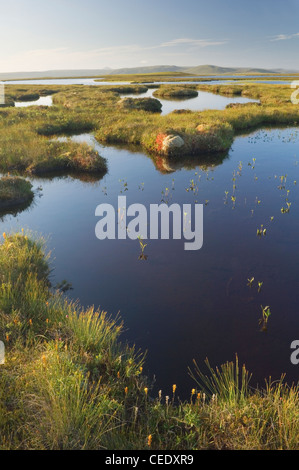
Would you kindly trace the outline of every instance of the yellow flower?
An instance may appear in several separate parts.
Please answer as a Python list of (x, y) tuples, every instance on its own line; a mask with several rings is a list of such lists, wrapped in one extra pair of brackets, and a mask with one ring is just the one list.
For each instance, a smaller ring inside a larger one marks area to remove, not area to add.
[(177, 385), (174, 384), (173, 387), (173, 393), (174, 395), (177, 389)]
[(143, 367), (139, 367), (141, 368), (139, 369), (141, 374), (143, 371)]
[(151, 447), (152, 443), (152, 435), (149, 435), (148, 438), (148, 447)]
[(31, 318), (29, 321), (30, 326), (32, 326), (33, 323)]
[(148, 394), (148, 388), (144, 388), (144, 391), (147, 396)]
[(6, 238), (6, 233), (4, 231), (3, 235), (4, 241)]
[(120, 372), (118, 370), (117, 374), (117, 378), (120, 379)]
[(192, 389), (191, 395), (194, 396), (196, 394), (196, 390), (194, 389)]
[(128, 387), (126, 387), (125, 390), (125, 395), (129, 394), (128, 393)]

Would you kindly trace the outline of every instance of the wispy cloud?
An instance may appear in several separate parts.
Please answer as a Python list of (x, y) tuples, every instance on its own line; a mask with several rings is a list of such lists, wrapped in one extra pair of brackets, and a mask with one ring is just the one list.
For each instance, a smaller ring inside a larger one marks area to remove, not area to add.
[(227, 41), (216, 41), (204, 39), (181, 38), (180, 38), (178, 38), (161, 44), (160, 47), (167, 47), (188, 46), (197, 47), (202, 48), (211, 46), (215, 46), (222, 45), (227, 43)]
[(294, 33), (296, 34), (283, 34), (277, 35), (271, 38), (271, 40), (272, 42), (277, 41), (281, 41), (288, 40), (292, 39), (299, 38), (299, 33)]

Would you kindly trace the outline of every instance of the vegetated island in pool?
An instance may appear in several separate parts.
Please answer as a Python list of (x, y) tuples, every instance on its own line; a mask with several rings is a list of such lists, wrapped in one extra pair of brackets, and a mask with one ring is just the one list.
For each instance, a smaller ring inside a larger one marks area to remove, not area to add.
[[(140, 93), (140, 85), (114, 85), (109, 86), (82, 86), (74, 85), (45, 87), (41, 85), (6, 85), (7, 108), (0, 108), (0, 168), (3, 172), (12, 170), (30, 173), (39, 173), (59, 170), (85, 172), (98, 172), (104, 174), (107, 170), (104, 160), (91, 148), (83, 144), (57, 140), (56, 136), (79, 134), (85, 132), (93, 132), (98, 142), (112, 144), (136, 144), (141, 146), (152, 155), (179, 160), (196, 156), (226, 152), (230, 147), (236, 134), (242, 131), (267, 125), (296, 126), (299, 121), (299, 107), (291, 102), (292, 89), (286, 85), (270, 85), (253, 83), (238, 85), (173, 85), (161, 86), (154, 84), (158, 88), (155, 95), (190, 93), (194, 94), (199, 90), (230, 96), (240, 96), (255, 99), (259, 103), (236, 104), (219, 111), (215, 110), (174, 112), (164, 115), (159, 114), (160, 105), (158, 99), (138, 98), (122, 99), (122, 94)], [(45, 96), (48, 92), (53, 96), (53, 106), (15, 108), (8, 105), (16, 99), (26, 99), (26, 95)], [(143, 93), (148, 87), (142, 86)]]
[(34, 193), (32, 189), (32, 184), (28, 181), (20, 177), (15, 177), (7, 176), (0, 179), (0, 211), (4, 210), (18, 206), (23, 206), (31, 202), (34, 197)]

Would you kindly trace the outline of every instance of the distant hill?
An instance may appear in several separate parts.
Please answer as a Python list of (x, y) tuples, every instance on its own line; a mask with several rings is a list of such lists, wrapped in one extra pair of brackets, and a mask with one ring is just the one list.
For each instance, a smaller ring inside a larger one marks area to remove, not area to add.
[(113, 75), (118, 74), (137, 74), (158, 73), (165, 73), (169, 72), (173, 73), (184, 73), (186, 68), (187, 67), (169, 66), (147, 66), (143, 67), (129, 68), (124, 68), (111, 71), (107, 74)]
[(262, 74), (277, 73), (276, 71), (264, 69), (254, 68), (236, 68), (222, 67), (211, 65), (201, 65), (201, 66), (186, 68), (188, 69), (184, 69), (185, 72), (198, 75), (213, 75), (234, 74)]
[(299, 72), (280, 69), (272, 70), (257, 68), (244, 68), (220, 67), (212, 65), (202, 65), (194, 67), (181, 67), (173, 65), (169, 66), (165, 65), (159, 65), (157, 66), (145, 66), (132, 68), (110, 69), (106, 68), (102, 69), (54, 70), (38, 72), (26, 72), (0, 73), (0, 80), (19, 80), (30, 79), (53, 78), (73, 78), (78, 77), (82, 78), (93, 77), (103, 77), (108, 75), (127, 74), (168, 73), (183, 74), (200, 75), (217, 75), (252, 74), (298, 73)]

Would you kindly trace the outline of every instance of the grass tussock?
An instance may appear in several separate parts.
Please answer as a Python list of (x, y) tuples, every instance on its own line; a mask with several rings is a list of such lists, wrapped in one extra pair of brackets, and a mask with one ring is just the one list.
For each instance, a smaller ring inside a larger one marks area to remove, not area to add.
[(106, 313), (92, 309), (84, 310), (76, 303), (72, 303), (51, 287), (49, 280), (49, 257), (45, 255), (44, 241), (22, 233), (13, 235), (3, 234), (3, 241), (0, 247), (0, 335), (6, 346), (6, 362), (0, 368), (0, 449), (53, 449), (62, 450), (73, 449), (150, 450), (223, 449), (298, 449), (299, 423), (299, 387), (287, 387), (282, 380), (277, 383), (268, 382), (263, 390), (250, 389), (250, 376), (244, 367), (240, 368), (238, 361), (226, 364), (215, 370), (208, 364), (208, 374), (203, 374), (196, 364), (189, 372), (194, 379), (194, 389), (190, 391), (190, 400), (181, 403), (177, 397), (179, 390), (176, 385), (171, 386), (173, 392), (166, 396), (160, 392), (157, 397), (151, 396), (151, 387), (143, 372), (144, 356), (119, 341), (123, 326), (119, 320), (110, 318)]
[(157, 97), (169, 99), (176, 98), (186, 98), (197, 97), (198, 95), (198, 91), (196, 90), (196, 86), (185, 85), (183, 86), (176, 86), (162, 85), (154, 92), (154, 96)]
[(0, 179), (0, 209), (22, 204), (26, 203), (32, 200), (34, 196), (31, 183), (23, 178), (7, 176)]
[(134, 98), (136, 99), (128, 98), (124, 98), (118, 102), (117, 105), (119, 109), (128, 110), (138, 110), (150, 112), (155, 113), (160, 113), (162, 110), (162, 105), (159, 100), (158, 100), (151, 98)]

